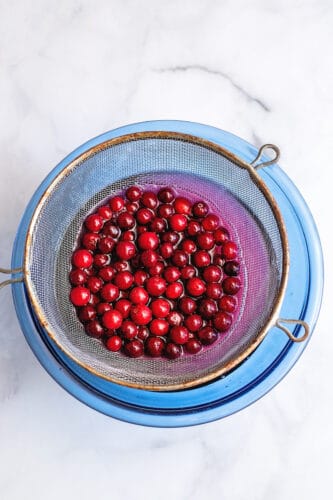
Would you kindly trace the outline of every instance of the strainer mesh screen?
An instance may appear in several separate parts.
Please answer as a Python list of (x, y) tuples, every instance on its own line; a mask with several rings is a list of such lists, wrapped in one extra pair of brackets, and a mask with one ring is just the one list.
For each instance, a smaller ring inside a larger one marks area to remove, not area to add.
[[(79, 161), (55, 183), (41, 207), (32, 229), (32, 235), (28, 258), (29, 278), (35, 301), (53, 339), (66, 353), (80, 363), (103, 377), (130, 385), (165, 387), (187, 383), (213, 374), (244, 351), (268, 321), (280, 287), (282, 275), (283, 251), (277, 222), (271, 207), (263, 193), (252, 180), (248, 171), (214, 150), (199, 144), (172, 138), (145, 138), (110, 145)], [(83, 221), (89, 212), (115, 192), (137, 183), (144, 186), (171, 185), (182, 193), (191, 192), (193, 196), (207, 201), (214, 211), (220, 215), (222, 223), (230, 230), (232, 238), (240, 245), (243, 288), (239, 295), (240, 305), (231, 329), (227, 334), (221, 335), (216, 343), (195, 356), (186, 355), (174, 361), (148, 358), (131, 359), (121, 354), (108, 352), (100, 342), (87, 336), (69, 300), (70, 285), (68, 279), (72, 251), (75, 246)]]

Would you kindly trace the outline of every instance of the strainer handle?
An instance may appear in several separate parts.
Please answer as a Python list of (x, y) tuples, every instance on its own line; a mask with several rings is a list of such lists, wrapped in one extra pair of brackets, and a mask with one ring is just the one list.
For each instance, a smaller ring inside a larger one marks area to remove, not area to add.
[[(292, 341), (297, 342), (302, 342), (307, 339), (308, 336), (310, 331), (310, 327), (309, 326), (305, 321), (301, 320), (278, 318), (275, 324), (275, 326), (287, 334), (287, 335)], [(302, 326), (304, 330), (304, 334), (300, 337), (297, 337), (292, 334), (287, 327), (282, 324), (282, 323)]]
[[(272, 144), (265, 144), (260, 147), (260, 148), (257, 155), (254, 160), (250, 163), (252, 167), (256, 170), (260, 169), (267, 166), (277, 163), (280, 157), (280, 151), (278, 147), (276, 145)], [(265, 151), (269, 151), (267, 150), (272, 150), (274, 153), (274, 157), (270, 160), (259, 163), (258, 162), (262, 157), (264, 155)]]
[[(21, 275), (20, 277), (14, 278), (9, 279), (2, 282), (0, 282), (0, 289), (10, 284), (19, 282), (23, 281), (23, 277)], [(22, 268), (10, 269), (0, 268), (0, 273), (7, 274), (13, 274), (11, 275), (19, 274), (23, 272), (23, 270)]]

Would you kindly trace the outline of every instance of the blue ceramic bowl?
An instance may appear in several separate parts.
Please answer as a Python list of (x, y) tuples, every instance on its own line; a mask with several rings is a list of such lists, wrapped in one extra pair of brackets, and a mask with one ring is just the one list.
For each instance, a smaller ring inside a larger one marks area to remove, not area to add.
[[(14, 301), (21, 327), (30, 346), (41, 363), (56, 381), (77, 398), (93, 408), (115, 418), (144, 425), (172, 427), (193, 425), (210, 421), (227, 416), (245, 407), (262, 396), (281, 380), (300, 356), (309, 340), (302, 343), (294, 343), (278, 329), (273, 328), (255, 352), (234, 371), (203, 386), (175, 392), (154, 392), (129, 388), (112, 383), (93, 375), (72, 361), (50, 341), (34, 316), (23, 283), (14, 283), (13, 288)], [(286, 225), (290, 249), (291, 264), (288, 285), (281, 312), (281, 317), (304, 319), (313, 331), (319, 312), (323, 286), (323, 263), (319, 239), (313, 219), (303, 199), (290, 180), (278, 166), (274, 165), (258, 171), (278, 203)], [(74, 151), (51, 172), (38, 189), (31, 200), (21, 221), (14, 246), (12, 263), (13, 267), (21, 267), (23, 260), (24, 245), (27, 229), (34, 209), (41, 195), (49, 184), (65, 165), (86, 150), (108, 139), (135, 132), (160, 130), (187, 133), (215, 142), (249, 162), (256, 156), (257, 149), (236, 136), (212, 127), (195, 123), (176, 121), (155, 121), (130, 125), (108, 132), (89, 141)], [(297, 335), (297, 326), (293, 333)]]

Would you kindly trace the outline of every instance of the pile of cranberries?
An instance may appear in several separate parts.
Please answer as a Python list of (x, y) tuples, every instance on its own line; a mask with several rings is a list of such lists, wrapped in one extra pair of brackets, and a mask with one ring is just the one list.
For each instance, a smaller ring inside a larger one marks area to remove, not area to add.
[(236, 244), (230, 240), (229, 232), (220, 225), (219, 217), (209, 211), (208, 205), (203, 201), (192, 202), (183, 196), (177, 196), (171, 188), (163, 187), (156, 192), (144, 190), (137, 186), (130, 186), (124, 195), (113, 197), (86, 218), (78, 247), (72, 255), (72, 269), (69, 275), (71, 285), (70, 300), (77, 309), (78, 318), (85, 326), (86, 333), (90, 336), (102, 340), (107, 349), (114, 352), (121, 351), (134, 358), (147, 354), (152, 357), (164, 356), (170, 359), (176, 359), (184, 352), (195, 354), (216, 341), (218, 337), (230, 328), (237, 303), (235, 296), (240, 288), (238, 250)]

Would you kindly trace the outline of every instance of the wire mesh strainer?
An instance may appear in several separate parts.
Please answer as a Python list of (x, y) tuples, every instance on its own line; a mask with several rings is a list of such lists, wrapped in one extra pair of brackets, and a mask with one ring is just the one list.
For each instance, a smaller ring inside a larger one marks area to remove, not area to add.
[[(201, 384), (231, 370), (253, 352), (273, 325), (280, 327), (295, 341), (304, 340), (308, 333), (308, 326), (300, 320), (282, 320), (278, 318), (288, 277), (289, 256), (286, 233), (280, 212), (268, 189), (256, 172), (256, 167), (251, 166), (216, 144), (185, 134), (166, 132), (142, 132), (109, 140), (85, 152), (65, 167), (50, 185), (38, 203), (31, 221), (25, 247), (24, 278), (32, 306), (39, 321), (52, 340), (73, 360), (98, 376), (124, 385), (153, 390), (173, 390)], [(194, 356), (185, 356), (173, 361), (147, 358), (133, 359), (108, 351), (97, 341), (87, 336), (68, 298), (70, 287), (68, 280), (71, 255), (85, 216), (106, 198), (134, 183), (146, 186), (171, 185), (181, 192), (189, 192), (208, 201), (215, 209), (241, 249), (243, 286), (237, 318), (229, 332), (213, 345)], [(305, 336), (295, 338), (281, 321), (299, 323), (305, 328)], [(261, 157), (260, 152), (254, 163)]]

